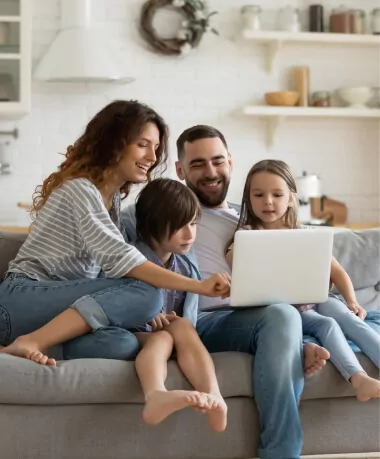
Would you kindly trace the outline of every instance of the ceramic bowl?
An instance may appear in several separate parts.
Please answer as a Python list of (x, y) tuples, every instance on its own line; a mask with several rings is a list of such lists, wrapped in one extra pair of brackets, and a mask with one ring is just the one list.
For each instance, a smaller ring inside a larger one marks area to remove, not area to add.
[(273, 106), (294, 106), (298, 103), (300, 96), (299, 92), (291, 91), (284, 91), (282, 92), (271, 92), (265, 94), (265, 99), (267, 104)]
[(348, 87), (342, 88), (338, 90), (338, 94), (345, 103), (351, 108), (366, 108), (368, 103), (373, 95), (373, 88), (364, 86), (362, 87)]

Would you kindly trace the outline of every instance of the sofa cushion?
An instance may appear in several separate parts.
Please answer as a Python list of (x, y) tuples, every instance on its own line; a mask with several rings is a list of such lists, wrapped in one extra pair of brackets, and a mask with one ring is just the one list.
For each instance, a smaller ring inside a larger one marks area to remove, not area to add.
[[(0, 358), (0, 404), (58, 405), (69, 404), (137, 403), (143, 403), (143, 397), (133, 362), (95, 359), (85, 359), (59, 362), (56, 368), (39, 365), (27, 360), (2, 354)], [(249, 354), (228, 352), (213, 354), (216, 370), (222, 393), (225, 398), (232, 397), (252, 396), (252, 380), (251, 376), (253, 359)], [(350, 386), (329, 362), (324, 369), (314, 376), (307, 377), (303, 399), (315, 399), (352, 396), (353, 392)], [(168, 389), (191, 389), (189, 384), (174, 361), (170, 361), (167, 382)], [(379, 377), (379, 372), (369, 360), (361, 354), (357, 354), (365, 370), (373, 377)]]
[(15, 258), (16, 255), (23, 242), (24, 242), (27, 236), (26, 234), (18, 233), (13, 233), (0, 231), (0, 283), (8, 267), (8, 263)]

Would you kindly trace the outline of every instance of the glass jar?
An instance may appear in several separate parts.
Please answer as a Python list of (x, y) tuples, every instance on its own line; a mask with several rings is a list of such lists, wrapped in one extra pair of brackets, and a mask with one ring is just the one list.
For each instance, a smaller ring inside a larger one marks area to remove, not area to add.
[(374, 9), (371, 13), (371, 26), (372, 34), (376, 35), (380, 35), (380, 8), (376, 8), (378, 9)]
[(351, 23), (350, 27), (351, 33), (356, 34), (365, 34), (365, 24), (366, 14), (364, 10), (358, 9), (354, 9), (356, 10), (351, 10), (350, 15), (351, 13)]
[(243, 32), (246, 31), (252, 32), (261, 30), (261, 16), (262, 10), (260, 6), (256, 5), (244, 5), (241, 9), (241, 20), (242, 28)]
[(312, 96), (312, 106), (317, 107), (330, 107), (331, 105), (331, 95), (329, 92), (325, 91), (317, 91), (319, 92), (314, 92)]
[(284, 8), (280, 9), (278, 17), (278, 26), (279, 30), (283, 31), (294, 32), (301, 32), (301, 25), (300, 10), (291, 6), (287, 6)]
[(351, 12), (343, 5), (336, 9), (333, 9), (330, 18), (330, 32), (335, 33), (351, 33)]

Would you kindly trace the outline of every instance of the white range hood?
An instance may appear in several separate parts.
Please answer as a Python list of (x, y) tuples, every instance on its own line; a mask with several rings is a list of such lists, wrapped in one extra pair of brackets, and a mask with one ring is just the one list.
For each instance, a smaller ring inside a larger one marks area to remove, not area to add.
[(37, 65), (34, 71), (34, 79), (49, 82), (111, 82), (130, 83), (135, 79), (126, 74), (122, 59), (116, 57), (115, 49), (108, 40), (107, 34), (98, 29), (91, 27), (91, 0), (61, 0), (61, 30), (51, 44), (48, 50)]

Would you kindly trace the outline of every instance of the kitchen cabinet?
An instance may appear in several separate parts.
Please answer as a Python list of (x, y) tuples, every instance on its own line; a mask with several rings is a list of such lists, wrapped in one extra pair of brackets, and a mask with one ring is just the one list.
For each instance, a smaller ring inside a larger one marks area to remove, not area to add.
[(25, 115), (30, 111), (31, 103), (31, 56), (32, 44), (31, 23), (32, 19), (31, 6), (31, 0), (1, 0), (0, 5), (0, 119), (18, 119)]

